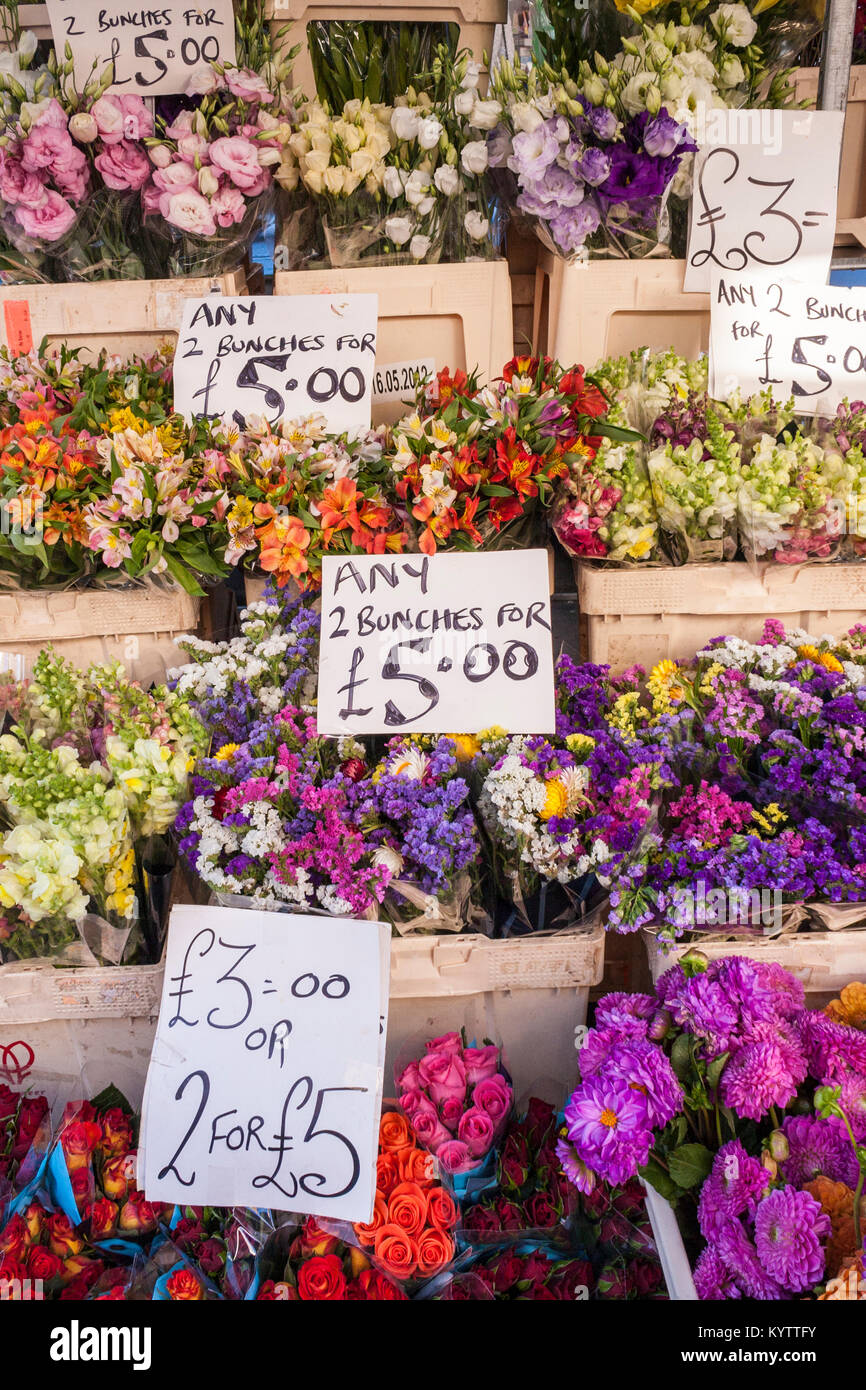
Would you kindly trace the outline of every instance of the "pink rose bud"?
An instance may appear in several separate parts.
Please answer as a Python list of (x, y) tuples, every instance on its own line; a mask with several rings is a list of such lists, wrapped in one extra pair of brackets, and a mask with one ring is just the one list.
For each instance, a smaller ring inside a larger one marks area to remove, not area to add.
[(426, 1042), (425, 1047), (427, 1053), (443, 1051), (460, 1056), (462, 1049), (462, 1040), (458, 1033), (452, 1031)]
[(465, 1048), (462, 1055), (468, 1084), (473, 1087), (480, 1081), (491, 1078), (500, 1071), (500, 1053), (499, 1048), (491, 1044), (478, 1048)]
[(512, 1091), (505, 1081), (504, 1077), (498, 1075), (479, 1082), (475, 1087), (472, 1094), (473, 1106), (487, 1112), (496, 1127), (505, 1117), (511, 1107)]
[(452, 1142), (453, 1137), (441, 1123), (435, 1111), (431, 1113), (419, 1109), (412, 1117), (411, 1123), (420, 1144), (434, 1154), (438, 1154), (442, 1145)]
[(445, 1101), (440, 1105), (439, 1112), (442, 1123), (450, 1130), (452, 1134), (456, 1134), (459, 1123), (463, 1113), (464, 1103), (456, 1098), (452, 1098)]
[(466, 1096), (467, 1084), (465, 1069), (459, 1056), (444, 1050), (430, 1053), (420, 1060), (419, 1071), (422, 1083), (426, 1088), (432, 1100), (437, 1106), (450, 1099), (456, 1099), (462, 1102)]
[(413, 1061), (407, 1065), (396, 1079), (397, 1086), (400, 1091), (404, 1091), (416, 1089), (421, 1086), (421, 1080), (417, 1061)]
[(462, 1116), (458, 1129), (458, 1139), (466, 1145), (471, 1156), (477, 1158), (483, 1157), (493, 1145), (495, 1137), (495, 1125), (489, 1114), (476, 1107), (472, 1107)]
[(436, 1151), (436, 1156), (443, 1171), (452, 1174), (456, 1174), (467, 1171), (477, 1166), (477, 1162), (472, 1157), (466, 1144), (458, 1140), (451, 1139), (443, 1144)]

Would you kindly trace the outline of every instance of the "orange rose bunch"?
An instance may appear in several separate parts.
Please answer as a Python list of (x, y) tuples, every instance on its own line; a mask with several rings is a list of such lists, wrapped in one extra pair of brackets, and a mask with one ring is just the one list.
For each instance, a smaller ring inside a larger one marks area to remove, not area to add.
[(50, 1210), (35, 1198), (24, 1210), (11, 1216), (0, 1233), (0, 1279), (6, 1288), (20, 1289), (21, 1297), (57, 1297), (76, 1300), (85, 1299), (89, 1291), (105, 1271), (106, 1265), (64, 1213)]
[(454, 1257), (455, 1243), (451, 1233), (458, 1222), (459, 1210), (452, 1196), (435, 1178), (436, 1165), (432, 1155), (419, 1147), (406, 1117), (398, 1111), (387, 1111), (381, 1116), (377, 1165), (377, 1187), (373, 1216), (371, 1222), (354, 1226), (355, 1235), (362, 1247), (369, 1249), (376, 1264), (393, 1278), (403, 1283), (431, 1278), (445, 1269)]
[(406, 1301), (406, 1295), (389, 1277), (373, 1267), (363, 1250), (345, 1244), (339, 1237), (320, 1228), (311, 1216), (292, 1241), (279, 1278), (270, 1278), (262, 1283), (256, 1296), (257, 1301)]

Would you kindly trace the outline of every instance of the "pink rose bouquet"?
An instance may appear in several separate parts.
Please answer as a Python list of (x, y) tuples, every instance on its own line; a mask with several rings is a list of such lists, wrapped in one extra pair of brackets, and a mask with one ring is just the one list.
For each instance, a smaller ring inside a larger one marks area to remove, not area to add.
[(401, 1067), (396, 1077), (400, 1107), (410, 1120), (420, 1143), (437, 1157), (443, 1170), (454, 1175), (470, 1172), (482, 1166), (504, 1131), (512, 1108), (513, 1092), (502, 1066), (500, 1049), (489, 1041), (480, 1047), (467, 1046), (459, 1033), (452, 1032), (426, 1042), (424, 1055)]

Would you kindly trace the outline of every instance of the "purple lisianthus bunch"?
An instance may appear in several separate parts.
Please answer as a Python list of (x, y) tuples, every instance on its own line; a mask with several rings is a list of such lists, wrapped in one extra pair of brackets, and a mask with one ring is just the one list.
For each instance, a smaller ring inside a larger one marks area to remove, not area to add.
[[(551, 111), (550, 99), (502, 90), (504, 127), (511, 132), (511, 149), (504, 161), (516, 181), (515, 204), (519, 210), (536, 221), (536, 230), (546, 243), (564, 257), (585, 254), (586, 245), (599, 229), (619, 241), (623, 234), (638, 233), (642, 240), (656, 239), (660, 202), (676, 172), (684, 152), (696, 149), (686, 130), (663, 109), (651, 120), (646, 113), (621, 122), (614, 112), (582, 100), (580, 113)], [(502, 135), (498, 130), (494, 138), (497, 164), (502, 163)]]

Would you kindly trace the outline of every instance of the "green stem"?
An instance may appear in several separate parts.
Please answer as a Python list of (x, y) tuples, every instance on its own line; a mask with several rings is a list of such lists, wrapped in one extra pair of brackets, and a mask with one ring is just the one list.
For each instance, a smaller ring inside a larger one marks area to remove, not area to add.
[(854, 1196), (854, 1227), (856, 1247), (858, 1251), (862, 1250), (863, 1240), (861, 1226), (861, 1197), (866, 1177), (866, 1166), (861, 1162), (858, 1180)]

